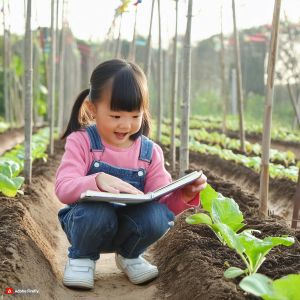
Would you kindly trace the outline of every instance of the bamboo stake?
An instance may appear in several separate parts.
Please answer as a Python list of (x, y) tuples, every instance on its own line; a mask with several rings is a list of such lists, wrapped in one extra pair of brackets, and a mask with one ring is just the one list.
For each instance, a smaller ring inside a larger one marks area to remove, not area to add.
[(121, 34), (122, 22), (123, 14), (122, 12), (120, 16), (119, 29), (117, 43), (115, 55), (116, 58), (120, 58), (121, 56), (122, 41), (121, 40)]
[(8, 73), (8, 34), (6, 28), (5, 1), (3, 0), (3, 6), (2, 10), (3, 16), (3, 58), (4, 78), (3, 82), (4, 90), (4, 103), (5, 121), (10, 124), (9, 111), (9, 98), (8, 100), (9, 95), (8, 86), (9, 88)]
[(176, 147), (175, 141), (176, 119), (176, 113), (177, 97), (178, 97), (177, 93), (178, 89), (177, 90), (178, 84), (178, 57), (177, 53), (178, 33), (178, 0), (175, 0), (176, 5), (175, 9), (176, 11), (175, 32), (173, 50), (173, 71), (172, 88), (171, 109), (171, 161), (172, 171), (174, 172), (176, 169)]
[(31, 20), (31, 0), (27, 0), (27, 5), (26, 29), (25, 36), (25, 106), (24, 113), (25, 127), (24, 125), (25, 133), (24, 131), (25, 137), (25, 152), (24, 169), (25, 181), (27, 184), (31, 184), (32, 170), (31, 145), (32, 137), (32, 71), (32, 43)]
[(55, 0), (51, 0), (51, 46), (50, 67), (50, 79), (49, 100), (50, 124), (50, 155), (54, 155), (54, 134), (55, 114), (55, 68), (56, 46), (55, 24), (54, 20), (55, 12)]
[(150, 75), (151, 63), (151, 44), (152, 30), (153, 16), (155, 0), (152, 0), (152, 4), (151, 13), (149, 30), (147, 42), (146, 49), (146, 53), (144, 67), (144, 71), (149, 82), (150, 79), (149, 76)]
[(189, 0), (188, 5), (187, 25), (184, 45), (183, 66), (183, 88), (184, 86), (183, 95), (183, 101), (181, 107), (181, 133), (180, 158), (179, 163), (180, 165), (179, 176), (183, 176), (185, 172), (189, 166), (189, 124), (190, 102), (190, 95), (191, 73), (191, 35), (192, 9), (193, 1)]
[(260, 188), (260, 208), (259, 210), (260, 216), (264, 217), (267, 216), (268, 210), (268, 202), (269, 180), (269, 157), (271, 138), (272, 112), (273, 99), (274, 89), (274, 81), (275, 67), (277, 55), (280, 14), (281, 0), (275, 0), (273, 16), (272, 24), (272, 28), (270, 48), (268, 61), (267, 74), (267, 81), (265, 102), (264, 119), (264, 129), (262, 139), (262, 158), (261, 165)]
[(63, 130), (63, 126), (64, 106), (64, 65), (65, 45), (65, 26), (64, 22), (65, 4), (65, 0), (63, 0), (62, 5), (62, 23), (61, 36), (59, 54), (59, 70), (58, 79), (59, 77), (58, 84), (58, 92), (59, 90), (58, 101), (59, 110), (58, 115), (58, 123), (59, 135), (61, 135)]
[(294, 197), (294, 203), (293, 214), (291, 227), (295, 229), (297, 228), (297, 224), (300, 220), (299, 220), (300, 202), (300, 170), (299, 168), (298, 179), (295, 196)]
[(135, 60), (136, 42), (136, 27), (137, 19), (138, 5), (136, 5), (135, 8), (135, 14), (134, 25), (132, 41), (130, 47), (129, 55), (128, 58), (132, 61), (134, 62)]
[(158, 55), (158, 85), (157, 106), (157, 133), (156, 140), (158, 143), (161, 139), (161, 127), (162, 125), (163, 107), (162, 103), (163, 99), (163, 95), (162, 97), (163, 91), (162, 85), (163, 75), (163, 71), (162, 52), (162, 48), (161, 27), (161, 17), (160, 0), (157, 0), (158, 12), (158, 22), (159, 36), (158, 40), (159, 44)]
[(243, 98), (242, 77), (241, 67), (240, 50), (239, 38), (238, 35), (236, 21), (235, 0), (232, 0), (233, 22), (234, 32), (235, 44), (234, 42), (235, 50), (235, 58), (237, 77), (236, 75), (237, 81), (237, 92), (238, 100), (239, 120), (240, 138), (241, 146), (241, 151), (245, 152), (245, 138), (244, 125)]
[(227, 109), (227, 96), (226, 85), (225, 66), (225, 51), (224, 44), (223, 25), (223, 21), (222, 23), (223, 15), (222, 11), (223, 9), (221, 5), (220, 17), (221, 23), (220, 42), (221, 46), (220, 55), (220, 59), (221, 79), (221, 95), (223, 102), (223, 124), (222, 129), (223, 133), (226, 133), (227, 127), (226, 121)]

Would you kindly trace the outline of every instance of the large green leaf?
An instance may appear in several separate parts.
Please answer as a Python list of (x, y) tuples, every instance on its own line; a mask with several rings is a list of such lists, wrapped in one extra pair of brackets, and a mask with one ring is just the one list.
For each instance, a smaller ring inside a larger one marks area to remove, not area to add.
[(194, 214), (186, 218), (186, 222), (189, 224), (193, 225), (197, 224), (201, 224), (212, 225), (212, 221), (210, 217), (207, 215), (203, 213), (196, 213), (198, 214)]
[(18, 189), (16, 190), (20, 189), (20, 188), (24, 182), (24, 177), (18, 176), (20, 177), (16, 177), (12, 178), (12, 182), (13, 180), (15, 187)]
[(0, 192), (1, 192), (6, 196), (10, 197), (14, 197), (17, 193), (18, 188), (16, 186), (13, 180), (9, 178), (3, 174), (0, 174)]
[(212, 204), (211, 211), (211, 215), (214, 223), (221, 223), (225, 224), (231, 228), (234, 232), (236, 232), (246, 225), (242, 223), (244, 219), (242, 213), (239, 209), (238, 205), (233, 199), (224, 197), (220, 197), (217, 199), (213, 199)]
[(300, 300), (300, 291), (299, 287), (300, 283), (300, 274), (291, 274), (279, 279), (272, 281), (271, 279), (264, 275), (258, 273), (246, 277), (241, 281), (239, 285), (243, 290), (256, 296), (261, 297), (266, 300)]
[(209, 212), (211, 212), (212, 200), (218, 198), (218, 194), (208, 183), (204, 190), (202, 190), (200, 194), (201, 202), (202, 207)]
[(300, 274), (291, 274), (279, 279), (278, 279), (273, 282), (274, 291), (277, 298), (275, 299), (288, 300), (299, 300), (300, 298)]
[(228, 225), (221, 223), (215, 223), (213, 228), (217, 228), (219, 233), (222, 237), (225, 242), (226, 242), (227, 246), (231, 248), (236, 250), (241, 256), (244, 251), (244, 248), (242, 243), (239, 240), (238, 236)]
[(267, 237), (262, 240), (254, 236), (248, 231), (244, 231), (238, 235), (238, 238), (245, 250), (245, 253), (249, 259), (250, 264), (251, 268), (250, 272), (256, 272), (261, 265), (265, 259), (265, 257), (270, 250), (274, 247), (278, 245), (282, 245), (289, 246), (294, 243), (294, 238), (286, 236), (278, 237)]
[(246, 271), (239, 268), (235, 267), (231, 267), (227, 269), (224, 273), (224, 277), (230, 279), (236, 278), (237, 277), (245, 273), (245, 272)]
[(12, 176), (12, 170), (9, 164), (5, 161), (0, 161), (0, 173), (6, 176), (6, 177), (11, 178)]
[(274, 295), (274, 290), (272, 286), (272, 280), (267, 277), (267, 276), (257, 273), (246, 277), (242, 279), (239, 285), (243, 290), (256, 296), (261, 297), (264, 295), (270, 295), (268, 296)]

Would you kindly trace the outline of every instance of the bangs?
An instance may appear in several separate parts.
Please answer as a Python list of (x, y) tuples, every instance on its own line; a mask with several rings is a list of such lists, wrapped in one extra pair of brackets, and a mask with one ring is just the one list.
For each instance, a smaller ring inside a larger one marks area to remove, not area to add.
[(111, 110), (116, 111), (127, 111), (129, 112), (137, 110), (140, 111), (143, 106), (143, 100), (142, 84), (137, 78), (133, 71), (131, 67), (125, 67), (118, 72), (114, 77), (112, 85), (111, 106)]

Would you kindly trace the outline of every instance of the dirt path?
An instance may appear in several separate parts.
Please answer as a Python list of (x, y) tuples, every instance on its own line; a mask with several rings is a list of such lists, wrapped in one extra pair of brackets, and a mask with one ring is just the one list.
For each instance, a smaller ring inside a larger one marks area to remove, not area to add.
[[(147, 284), (138, 286), (130, 283), (123, 273), (117, 269), (114, 260), (114, 254), (108, 254), (102, 255), (96, 266), (95, 288), (89, 291), (70, 289), (62, 284), (63, 273), (68, 251), (69, 243), (58, 221), (57, 212), (63, 206), (54, 195), (54, 182), (55, 174), (63, 149), (55, 149), (60, 152), (54, 158), (50, 158), (47, 163), (39, 162), (33, 168), (34, 175), (31, 187), (25, 187), (25, 195), (12, 199), (0, 197), (0, 236), (1, 240), (0, 249), (0, 285), (1, 295), (7, 286), (19, 290), (35, 289), (40, 292), (33, 298), (44, 299), (116, 299), (132, 300), (139, 299), (158, 299), (156, 295), (156, 280)], [(21, 299), (31, 299), (34, 295), (22, 295)], [(10, 299), (11, 295), (3, 295), (3, 299)], [(146, 257), (153, 260), (147, 252)]]

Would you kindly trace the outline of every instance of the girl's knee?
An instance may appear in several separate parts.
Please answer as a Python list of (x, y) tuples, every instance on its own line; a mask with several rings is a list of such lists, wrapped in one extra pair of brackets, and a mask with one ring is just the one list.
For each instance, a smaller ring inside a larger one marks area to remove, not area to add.
[(151, 238), (151, 240), (155, 240), (160, 238), (164, 234), (172, 227), (175, 216), (173, 212), (168, 209), (166, 205), (155, 202), (151, 202), (145, 209), (143, 216), (143, 219), (139, 223), (141, 227), (142, 236), (146, 238)]
[(80, 223), (84, 225), (87, 231), (91, 230), (94, 231), (102, 231), (102, 233), (110, 232), (116, 232), (118, 226), (117, 217), (114, 208), (111, 204), (107, 203), (86, 202), (84, 203), (79, 203), (74, 210), (73, 214), (74, 222)]

